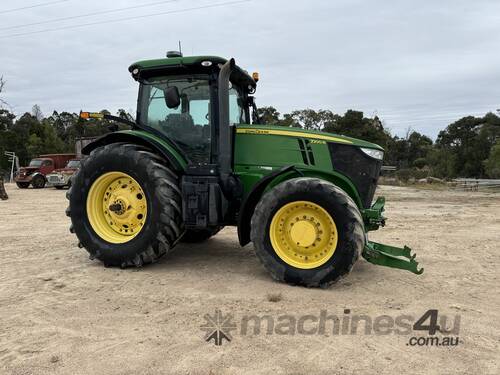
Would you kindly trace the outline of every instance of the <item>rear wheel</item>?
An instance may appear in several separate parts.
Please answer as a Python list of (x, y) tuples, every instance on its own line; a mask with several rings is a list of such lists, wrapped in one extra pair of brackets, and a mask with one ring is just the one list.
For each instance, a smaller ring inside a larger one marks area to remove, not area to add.
[(223, 227), (214, 227), (216, 228), (206, 229), (188, 229), (183, 236), (181, 241), (183, 242), (190, 243), (195, 243), (202, 242), (217, 234), (222, 228)]
[(23, 189), (27, 189), (29, 187), (30, 183), (28, 182), (16, 182), (17, 187)]
[(38, 189), (44, 188), (46, 183), (46, 181), (44, 177), (40, 175), (36, 175), (32, 180), (31, 183), (33, 187), (33, 188)]
[(363, 221), (357, 206), (345, 192), (331, 183), (316, 178), (298, 178), (283, 182), (265, 194), (256, 207), (251, 223), (251, 236), (257, 256), (274, 279), (292, 284), (313, 287), (326, 287), (350, 272), (365, 244), (365, 238)]
[(56, 185), (55, 188), (59, 190), (62, 190), (64, 186), (58, 185)]
[(177, 176), (168, 168), (163, 159), (147, 150), (131, 144), (111, 144), (95, 150), (84, 162), (73, 178), (71, 187), (67, 194), (70, 204), (67, 212), (72, 222), (72, 230), (77, 236), (81, 245), (91, 254), (91, 258), (97, 258), (108, 266), (139, 266), (156, 261), (173, 247), (183, 232), (181, 209), (181, 196)]

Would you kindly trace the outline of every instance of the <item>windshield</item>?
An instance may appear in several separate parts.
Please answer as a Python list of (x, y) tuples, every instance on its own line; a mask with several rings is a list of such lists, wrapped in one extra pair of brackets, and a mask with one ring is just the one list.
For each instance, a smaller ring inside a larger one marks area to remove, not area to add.
[(29, 167), (41, 167), (43, 160), (39, 159), (34, 159), (29, 163)]
[(67, 163), (66, 168), (79, 168), (80, 164), (80, 161), (78, 160), (71, 160)]
[[(142, 84), (142, 96), (140, 100), (140, 123), (153, 128), (165, 135), (176, 143), (192, 162), (199, 163), (210, 163), (210, 143), (211, 139), (210, 122), (210, 88), (208, 79), (204, 76), (190, 76), (188, 77), (170, 77), (156, 78)], [(174, 86), (178, 89), (180, 100), (180, 105), (172, 109), (167, 106), (164, 93), (166, 89)]]

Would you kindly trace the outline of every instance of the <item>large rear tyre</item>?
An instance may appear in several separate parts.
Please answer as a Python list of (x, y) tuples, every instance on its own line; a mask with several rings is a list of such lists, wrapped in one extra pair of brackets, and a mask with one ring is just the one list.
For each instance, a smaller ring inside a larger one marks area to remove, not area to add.
[(29, 187), (30, 183), (28, 182), (16, 182), (17, 187), (21, 189), (27, 189)]
[(181, 240), (182, 242), (189, 243), (195, 243), (202, 242), (217, 234), (222, 228), (223, 227), (214, 227), (216, 228), (204, 229), (187, 229)]
[(112, 144), (97, 149), (84, 161), (72, 180), (72, 186), (67, 194), (70, 204), (67, 213), (72, 222), (71, 231), (77, 235), (81, 247), (85, 247), (91, 257), (99, 259), (107, 266), (139, 266), (154, 262), (167, 253), (176, 243), (183, 232), (181, 205), (181, 195), (178, 178), (168, 167), (164, 160), (148, 150), (132, 144)]
[(364, 224), (358, 208), (351, 198), (343, 190), (328, 182), (314, 178), (297, 178), (283, 182), (266, 193), (256, 207), (251, 222), (251, 236), (257, 256), (275, 280), (310, 287), (327, 287), (350, 272), (365, 244)]

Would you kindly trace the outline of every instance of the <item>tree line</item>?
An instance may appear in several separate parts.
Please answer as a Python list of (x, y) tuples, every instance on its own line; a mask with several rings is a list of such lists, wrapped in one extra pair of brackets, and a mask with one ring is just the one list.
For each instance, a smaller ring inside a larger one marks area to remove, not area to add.
[[(317, 110), (309, 109), (293, 111), (282, 115), (273, 107), (263, 107), (258, 110), (259, 116), (263, 123), (281, 126), (317, 130), (349, 136), (366, 140), (380, 145), (386, 150), (384, 164), (398, 167), (398, 173), (402, 179), (412, 176), (418, 178), (430, 176), (442, 178), (468, 177), (481, 178), (500, 178), (500, 116), (490, 112), (483, 117), (468, 116), (460, 119), (439, 132), (436, 141), (416, 131), (409, 130), (404, 137), (392, 136), (379, 117), (366, 117), (361, 111), (349, 110), (344, 115), (336, 114), (329, 110)], [(9, 164), (3, 151), (14, 151), (19, 157), (21, 165), (25, 165), (32, 158), (42, 154), (74, 152), (75, 139), (82, 137), (92, 137), (102, 135), (109, 132), (110, 121), (81, 120), (76, 113), (54, 111), (50, 116), (44, 116), (38, 106), (34, 106), (32, 111), (18, 117), (4, 106), (0, 111), (0, 169), (9, 170)], [(131, 120), (132, 116), (124, 110), (119, 110), (117, 116)]]
[(259, 108), (259, 114), (264, 123), (315, 130), (339, 134), (362, 139), (378, 144), (385, 149), (384, 164), (398, 167), (400, 177), (406, 178), (411, 177), (422, 178), (430, 176), (449, 179), (459, 177), (484, 178), (500, 178), (500, 118), (498, 114), (488, 113), (482, 117), (467, 116), (455, 121), (439, 132), (436, 141), (416, 131), (408, 130), (404, 137), (392, 135), (377, 115), (371, 118), (365, 116), (361, 111), (349, 110), (342, 115), (334, 113), (329, 110), (316, 110), (308, 109), (295, 111), (281, 115), (274, 107)]
[[(10, 170), (10, 164), (4, 155), (4, 151), (15, 152), (19, 159), (21, 165), (26, 165), (33, 158), (43, 154), (64, 153), (75, 153), (75, 140), (84, 137), (96, 137), (108, 133), (111, 125), (117, 126), (121, 129), (128, 128), (121, 124), (115, 124), (106, 120), (84, 120), (80, 118), (79, 114), (66, 112), (59, 113), (55, 111), (49, 116), (44, 116), (36, 104), (30, 113), (28, 112), (18, 117), (7, 109), (0, 109), (0, 170)], [(116, 115), (129, 120), (133, 117), (124, 110), (120, 109)], [(100, 112), (110, 114), (106, 109)]]

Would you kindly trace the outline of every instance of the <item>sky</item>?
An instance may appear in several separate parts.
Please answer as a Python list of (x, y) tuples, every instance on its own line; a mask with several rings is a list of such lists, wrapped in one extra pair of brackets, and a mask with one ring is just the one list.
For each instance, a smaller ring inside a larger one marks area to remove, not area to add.
[[(167, 50), (176, 50), (180, 39), (184, 55), (216, 55), (235, 58), (238, 65), (251, 72), (258, 71), (260, 76), (256, 97), (258, 106), (275, 106), (282, 113), (305, 108), (328, 109), (341, 114), (350, 109), (361, 110), (368, 116), (378, 115), (392, 134), (404, 136), (410, 128), (435, 138), (447, 125), (466, 115), (480, 116), (500, 108), (500, 2), (496, 0), (446, 0), (434, 1), (386, 0), (382, 1), (354, 0), (246, 0), (121, 0), (109, 1), (85, 0), (3, 0), (0, 4), (0, 74), (7, 82), (2, 97), (19, 116), (37, 103), (45, 114), (51, 114), (53, 110), (77, 112), (81, 110), (97, 111), (105, 108), (115, 112), (119, 107), (135, 112), (137, 85), (126, 68), (134, 61), (165, 56)], [(85, 15), (139, 5), (143, 7), (105, 14)], [(78, 16), (76, 18), (46, 23), (50, 20)], [(51, 5), (11, 11), (46, 3)], [(24, 27), (17, 26), (46, 22)]]

